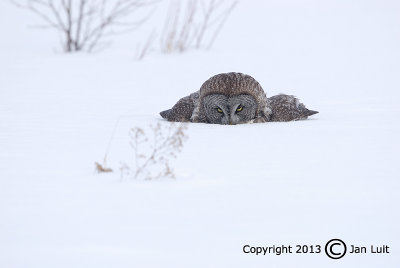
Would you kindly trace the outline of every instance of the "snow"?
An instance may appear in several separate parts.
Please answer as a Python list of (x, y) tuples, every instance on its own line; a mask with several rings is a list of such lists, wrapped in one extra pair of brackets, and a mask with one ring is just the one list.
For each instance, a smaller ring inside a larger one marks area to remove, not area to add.
[[(395, 1), (253, 1), (241, 1), (229, 19), (212, 49), (169, 55), (152, 53), (142, 61), (134, 61), (135, 34), (139, 35), (140, 31), (122, 37), (103, 53), (64, 55), (58, 51), (57, 35), (49, 31), (26, 28), (37, 18), (5, 1), (0, 4), (0, 31), (1, 35), (0, 70), (0, 267), (182, 267), (377, 267), (398, 267), (400, 235), (398, 162), (400, 127), (399, 113), (400, 33), (399, 3)], [(296, 95), (308, 108), (321, 112), (305, 121), (227, 126), (190, 123), (187, 133), (189, 137), (177, 159), (171, 162), (178, 178), (152, 181), (121, 179), (119, 169), (121, 161), (129, 161), (132, 151), (129, 145), (128, 130), (135, 126), (146, 127), (150, 124), (167, 124), (157, 113), (172, 106), (178, 99), (195, 91), (212, 75), (230, 71), (248, 73), (257, 79), (270, 96), (281, 93)], [(306, 255), (256, 256), (241, 252), (244, 245), (258, 246), (289, 244), (324, 244), (332, 238), (340, 238), (350, 245), (389, 245), (391, 254), (348, 254), (340, 260), (329, 259), (325, 254)], [(116, 171), (109, 174), (94, 174), (94, 162), (102, 160), (116, 121), (119, 121), (108, 155), (108, 164)]]

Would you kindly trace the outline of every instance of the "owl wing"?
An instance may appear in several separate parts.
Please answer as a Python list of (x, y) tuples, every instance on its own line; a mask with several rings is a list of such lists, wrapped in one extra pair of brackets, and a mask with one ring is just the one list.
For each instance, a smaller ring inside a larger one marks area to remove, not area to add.
[(291, 95), (280, 94), (269, 98), (268, 99), (272, 112), (270, 116), (269, 121), (289, 121), (307, 119), (307, 117), (318, 113), (319, 112), (307, 109), (304, 104), (300, 102), (297, 98)]
[(164, 111), (160, 112), (160, 115), (165, 119), (169, 121), (176, 122), (189, 122), (191, 118), (196, 105), (198, 103), (199, 95), (200, 95), (198, 90), (197, 92), (190, 94), (190, 95), (180, 99), (172, 108)]

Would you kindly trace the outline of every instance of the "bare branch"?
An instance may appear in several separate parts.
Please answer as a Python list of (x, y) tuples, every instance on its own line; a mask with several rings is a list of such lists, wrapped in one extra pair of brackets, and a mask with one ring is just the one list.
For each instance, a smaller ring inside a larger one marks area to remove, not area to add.
[[(31, 11), (42, 19), (46, 23), (40, 28), (49, 27), (55, 29), (63, 34), (63, 47), (66, 52), (71, 52), (83, 50), (90, 52), (98, 45), (100, 40), (106, 36), (120, 34), (137, 29), (141, 25), (148, 20), (152, 12), (145, 15), (133, 16), (135, 12), (151, 6), (159, 2), (161, 0), (120, 0), (116, 1), (96, 0), (21, 0), (10, 0), (18, 7)], [(130, 21), (123, 21), (128, 17)]]

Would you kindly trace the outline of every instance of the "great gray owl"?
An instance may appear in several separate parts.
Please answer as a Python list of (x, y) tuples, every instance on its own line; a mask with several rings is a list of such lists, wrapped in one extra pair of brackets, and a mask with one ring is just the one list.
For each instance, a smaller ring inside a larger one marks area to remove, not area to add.
[(267, 98), (266, 94), (258, 82), (251, 76), (240, 73), (231, 72), (216, 75), (205, 81), (199, 90), (179, 100), (171, 109), (161, 112), (160, 115), (169, 121), (182, 122), (194, 122), (220, 124), (233, 124), (257, 122), (286, 121), (305, 119), (310, 116), (319, 112), (309, 110), (293, 96), (282, 94)]

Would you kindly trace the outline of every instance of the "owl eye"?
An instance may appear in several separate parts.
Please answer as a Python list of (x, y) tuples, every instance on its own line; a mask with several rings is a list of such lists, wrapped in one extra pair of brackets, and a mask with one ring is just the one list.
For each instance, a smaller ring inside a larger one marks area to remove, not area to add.
[(243, 106), (240, 105), (236, 110), (236, 112), (239, 112), (243, 110)]
[(222, 109), (218, 107), (217, 110), (219, 113), (223, 113)]

